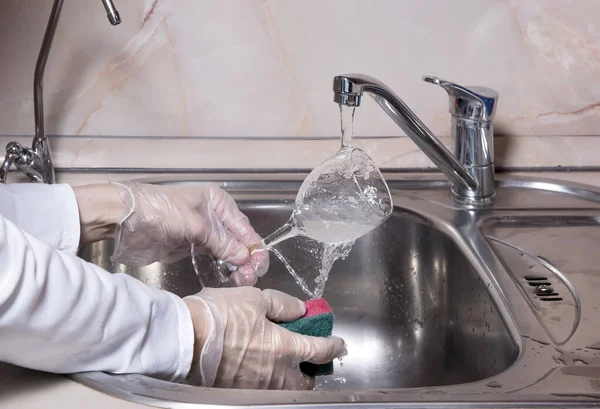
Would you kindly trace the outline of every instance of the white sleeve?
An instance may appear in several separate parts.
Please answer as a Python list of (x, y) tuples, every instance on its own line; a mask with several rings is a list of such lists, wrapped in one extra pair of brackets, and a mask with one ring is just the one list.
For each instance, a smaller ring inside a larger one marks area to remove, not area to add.
[(194, 336), (190, 313), (182, 300), (173, 294), (152, 288), (127, 275), (110, 273), (75, 256), (55, 249), (16, 227), (12, 222), (0, 216), (0, 360), (29, 368), (58, 373), (69, 373), (85, 371), (104, 371), (114, 373), (141, 373), (169, 380), (181, 379), (187, 375), (192, 360)]
[(11, 221), (21, 229), (39, 240), (48, 244), (54, 248), (75, 254), (78, 248), (80, 237), (80, 230), (79, 211), (76, 198), (72, 188), (66, 184), (49, 185), (40, 183), (15, 183), (7, 185), (0, 183), (0, 215)]

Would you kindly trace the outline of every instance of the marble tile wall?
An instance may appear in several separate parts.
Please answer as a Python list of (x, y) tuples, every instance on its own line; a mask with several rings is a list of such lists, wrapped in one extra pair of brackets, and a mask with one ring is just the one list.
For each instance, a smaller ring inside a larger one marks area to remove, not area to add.
[[(444, 91), (420, 80), (424, 73), (469, 85), (483, 85), (496, 89), (500, 95), (496, 124), (499, 148), (498, 164), (506, 167), (557, 166), (600, 166), (595, 153), (600, 143), (600, 57), (600, 1), (591, 0), (115, 0), (124, 22), (116, 27), (109, 26), (100, 0), (67, 0), (65, 4), (48, 64), (45, 86), (47, 132), (57, 136), (53, 146), (58, 165), (65, 167), (105, 166), (112, 167), (310, 167), (336, 149), (339, 132), (339, 108), (332, 102), (331, 81), (336, 74), (359, 71), (376, 77), (390, 85), (436, 134), (447, 142), (450, 120)], [(2, 0), (0, 8), (0, 139), (33, 134), (32, 80), (35, 62), (53, 0)], [(432, 165), (408, 139), (389, 138), (403, 135), (400, 129), (368, 99), (356, 113), (355, 133), (382, 166), (417, 167)]]

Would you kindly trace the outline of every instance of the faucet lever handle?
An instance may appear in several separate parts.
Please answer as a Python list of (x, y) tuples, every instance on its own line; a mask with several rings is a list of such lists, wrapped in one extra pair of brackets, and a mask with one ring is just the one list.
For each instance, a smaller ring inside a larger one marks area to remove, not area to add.
[(422, 79), (426, 82), (441, 86), (448, 94), (450, 98), (449, 110), (452, 115), (460, 118), (487, 121), (492, 121), (495, 115), (496, 107), (499, 95), (497, 91), (489, 88), (478, 86), (469, 86), (467, 87), (432, 76), (423, 76)]

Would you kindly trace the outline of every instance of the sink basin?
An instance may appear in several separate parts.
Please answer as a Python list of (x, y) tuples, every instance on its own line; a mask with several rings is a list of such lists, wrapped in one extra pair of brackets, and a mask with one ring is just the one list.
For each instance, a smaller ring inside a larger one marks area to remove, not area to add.
[[(357, 241), (346, 258), (335, 263), (328, 279), (324, 295), (335, 313), (335, 334), (344, 338), (348, 345), (349, 355), (336, 365), (334, 376), (319, 378), (318, 389), (381, 389), (447, 385), (470, 382), (490, 377), (504, 370), (516, 360), (519, 352), (485, 286), (464, 254), (448, 236), (415, 215), (397, 209), (382, 226)], [(112, 265), (108, 258), (112, 251), (113, 241), (94, 243), (83, 250), (80, 256), (113, 272), (126, 272), (151, 285), (184, 296), (201, 291), (189, 258), (170, 265), (154, 264), (143, 268), (129, 269), (121, 265)], [(260, 234), (266, 235), (287, 221), (293, 209), (292, 204), (279, 201), (254, 201), (240, 201), (240, 206)], [(272, 255), (269, 273), (257, 283), (257, 287), (276, 289), (306, 299), (299, 286), (277, 258)], [(305, 239), (295, 238), (281, 244), (281, 250), (293, 265), (315, 265), (311, 252), (303, 250)]]
[[(461, 207), (450, 200), (448, 183), (431, 175), (385, 174), (396, 206), (392, 215), (382, 226), (356, 242), (348, 256), (334, 263), (324, 294), (336, 314), (334, 332), (348, 342), (349, 355), (335, 366), (334, 376), (318, 378), (316, 391), (257, 391), (204, 388), (162, 381), (138, 374), (114, 375), (99, 372), (69, 375), (72, 379), (99, 391), (136, 403), (169, 408), (240, 406), (260, 408), (305, 407), (332, 408), (351, 405), (358, 408), (457, 407), (590, 407), (600, 402), (600, 338), (597, 334), (600, 284), (597, 248), (600, 242), (600, 190), (588, 186), (550, 180), (497, 177), (498, 202), (486, 208)], [(208, 180), (217, 182), (231, 193), (261, 235), (269, 234), (287, 220), (304, 174), (211, 176), (198, 174), (185, 178), (179, 174), (144, 181), (161, 184), (185, 184)], [(148, 284), (184, 296), (201, 290), (189, 258), (170, 265), (158, 263), (138, 269), (110, 263), (113, 242), (109, 240), (83, 248), (79, 256), (114, 273), (127, 273)], [(306, 239), (294, 238), (280, 244), (279, 249), (310, 286), (316, 274), (314, 247)], [(278, 259), (271, 255), (271, 270), (256, 284), (262, 288), (275, 288), (304, 299), (308, 298)]]

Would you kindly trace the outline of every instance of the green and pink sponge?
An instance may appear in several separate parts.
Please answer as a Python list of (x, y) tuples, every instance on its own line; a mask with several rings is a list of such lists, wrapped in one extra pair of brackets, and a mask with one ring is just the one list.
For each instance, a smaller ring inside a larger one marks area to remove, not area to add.
[[(303, 335), (319, 337), (328, 337), (332, 335), (334, 319), (334, 315), (332, 310), (326, 300), (321, 298), (305, 301), (306, 311), (304, 316), (297, 320), (292, 322), (279, 324), (283, 327), (289, 330)], [(333, 362), (320, 365), (304, 362), (299, 365), (302, 372), (310, 376), (320, 376), (333, 374)]]

